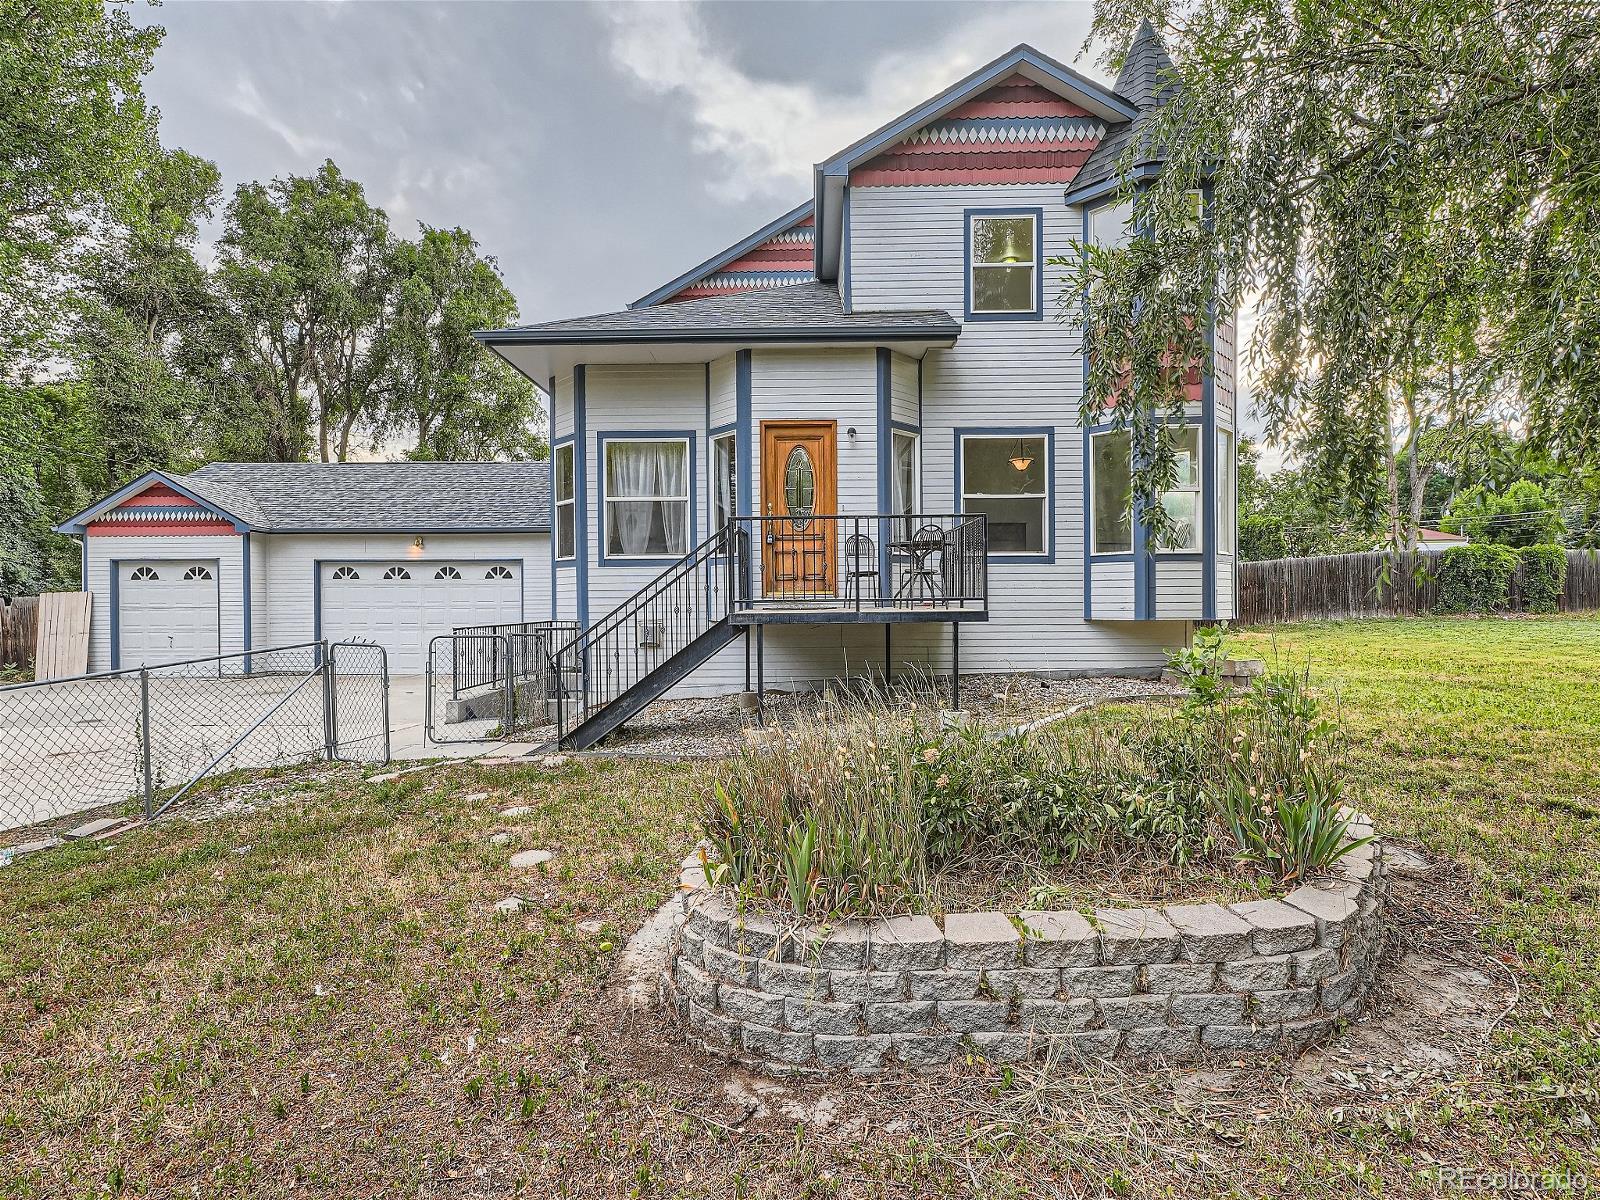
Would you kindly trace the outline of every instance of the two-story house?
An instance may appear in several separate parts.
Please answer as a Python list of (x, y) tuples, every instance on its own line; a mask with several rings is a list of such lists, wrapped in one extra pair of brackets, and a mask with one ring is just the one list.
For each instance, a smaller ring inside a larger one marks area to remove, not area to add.
[[(1050, 258), (1071, 255), (1082, 241), (1125, 238), (1129, 210), (1117, 168), (1135, 127), (1156, 102), (1168, 56), (1147, 25), (1109, 89), (1022, 45), (815, 167), (811, 199), (618, 312), (482, 333), (482, 341), (549, 392), (552, 430), (550, 615), (585, 629), (563, 665), (583, 681), (566, 727), (596, 737), (670, 685), (680, 694), (729, 692), (768, 680), (790, 686), (914, 666), (945, 677), (961, 671), (1149, 671), (1199, 623), (1233, 614), (1235, 429), (1231, 314), (1214, 322), (1214, 368), (1199, 381), (1181, 438), (1180, 484), (1161, 498), (1182, 533), (1178, 545), (1156, 547), (1130, 509), (1127, 433), (1079, 426), (1083, 363), (1080, 333), (1061, 317)], [(1160, 163), (1141, 161), (1135, 175), (1146, 178)]]
[[(495, 626), (554, 647), (564, 743), (587, 745), (665, 692), (715, 694), (920, 668), (958, 684), (960, 671), (1139, 672), (1156, 669), (1196, 622), (1230, 618), (1235, 594), (1235, 429), (1232, 314), (1212, 322), (1212, 368), (1195, 384), (1182, 433), (1179, 485), (1160, 498), (1181, 532), (1177, 545), (1156, 545), (1130, 506), (1127, 434), (1078, 424), (1084, 363), (1080, 333), (1062, 312), (1055, 258), (1126, 237), (1131, 205), (1119, 165), (1162, 90), (1166, 53), (1147, 24), (1109, 89), (1022, 45), (815, 167), (811, 199), (618, 312), (480, 333), (481, 341), (548, 392), (553, 453), (549, 464), (212, 464), (183, 477), (154, 471), (85, 509), (59, 528), (83, 539), (84, 589), (94, 592), (90, 669), (117, 669), (322, 638), (378, 641), (397, 675), (427, 670), (457, 626)], [(1132, 164), (1134, 186), (1161, 168), (1148, 157)]]

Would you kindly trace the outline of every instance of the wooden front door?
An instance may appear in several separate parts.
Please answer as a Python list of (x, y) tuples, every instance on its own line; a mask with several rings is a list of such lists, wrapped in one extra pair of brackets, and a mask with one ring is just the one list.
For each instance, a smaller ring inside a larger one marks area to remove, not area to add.
[(836, 422), (829, 421), (762, 421), (762, 501), (758, 535), (762, 539), (763, 594), (770, 597), (817, 598), (835, 595), (839, 521), (822, 519), (836, 514), (837, 480)]

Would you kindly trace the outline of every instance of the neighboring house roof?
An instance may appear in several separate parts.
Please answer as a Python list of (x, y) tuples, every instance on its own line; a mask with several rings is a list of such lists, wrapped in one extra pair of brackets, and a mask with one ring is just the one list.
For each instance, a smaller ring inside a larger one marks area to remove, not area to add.
[(344, 533), (549, 532), (549, 462), (405, 462), (377, 463), (211, 463), (187, 475), (152, 472), (61, 524), (59, 532), (80, 534), (88, 521), (158, 481), (214, 509), (246, 529), (264, 532)]
[(809, 200), (631, 304), (630, 308), (646, 307), (663, 302), (687, 300), (741, 291), (804, 282), (812, 277), (813, 204)]
[[(1139, 26), (1114, 85), (1115, 92), (1133, 102), (1139, 113), (1135, 119), (1113, 125), (1075, 178), (1067, 198), (1071, 203), (1100, 191), (1113, 189), (1119, 184), (1118, 169), (1130, 145), (1142, 139), (1154, 114), (1175, 91), (1176, 82), (1169, 74), (1174, 65), (1152, 24), (1146, 19)], [(1141, 143), (1132, 166), (1136, 178), (1158, 166), (1162, 156), (1159, 147)]]
[(948, 312), (938, 309), (845, 312), (836, 287), (813, 279), (804, 283), (511, 328), (478, 332), (473, 335), (488, 346), (538, 342), (555, 345), (668, 341), (767, 342), (878, 340), (895, 337), (955, 339), (962, 327)]

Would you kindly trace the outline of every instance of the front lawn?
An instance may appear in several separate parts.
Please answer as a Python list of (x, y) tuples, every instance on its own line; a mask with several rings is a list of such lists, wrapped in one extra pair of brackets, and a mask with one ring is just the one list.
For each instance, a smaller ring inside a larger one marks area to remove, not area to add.
[[(1448, 930), (1476, 967), (1516, 975), (1517, 1006), (1446, 1070), (1420, 1070), (1400, 1056), (1281, 1081), (1270, 1068), (1212, 1068), (1131, 1079), (1112, 1072), (1054, 1079), (980, 1064), (941, 1074), (781, 1086), (728, 1069), (685, 1046), (670, 1021), (620, 1010), (605, 985), (626, 938), (669, 893), (712, 772), (702, 764), (578, 761), (555, 768), (449, 765), (370, 785), (348, 770), (283, 773), (288, 804), (39, 853), (0, 871), (0, 1197), (110, 1196), (796, 1196), (1433, 1195), (1438, 1167), (1584, 1168), (1600, 1157), (1600, 933), (1596, 927), (1600, 877), (1600, 620), (1550, 619), (1308, 625), (1242, 635), (1250, 651), (1310, 665), (1355, 732), (1372, 811), (1384, 833), (1446, 859), (1398, 919), (1397, 949)], [(512, 850), (552, 849), (550, 868), (519, 876), (505, 866)], [(524, 913), (496, 913), (494, 904), (517, 891), (532, 903)]]

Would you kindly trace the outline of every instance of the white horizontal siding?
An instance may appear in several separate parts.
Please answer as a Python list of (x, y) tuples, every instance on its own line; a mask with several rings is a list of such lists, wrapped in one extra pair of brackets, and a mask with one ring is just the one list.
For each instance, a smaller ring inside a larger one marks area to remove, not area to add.
[(1236, 569), (1235, 560), (1231, 557), (1219, 559), (1216, 576), (1216, 619), (1221, 620), (1232, 620), (1236, 615)]
[(897, 352), (892, 355), (891, 362), (890, 392), (892, 421), (915, 426), (920, 423), (920, 393), (918, 360)]
[(111, 636), (113, 617), (111, 604), (113, 563), (199, 560), (216, 562), (219, 612), (219, 644), (222, 655), (246, 650), (243, 634), (243, 537), (236, 535), (204, 535), (108, 536), (87, 536), (87, 570), (84, 586), (91, 594), (89, 671), (108, 671), (119, 665), (112, 661)]
[(1131, 620), (1135, 617), (1134, 567), (1132, 562), (1091, 562), (1091, 577), (1092, 588), (1091, 611), (1095, 620)]
[(427, 534), (423, 550), (416, 549), (411, 535), (375, 534), (254, 534), (251, 542), (260, 544), (271, 581), (268, 607), (272, 643), (256, 638), (256, 646), (312, 641), (317, 635), (315, 612), (317, 562), (403, 561), (417, 569), (433, 564), (507, 560), (519, 563), (523, 587), (523, 620), (543, 620), (549, 617), (549, 537), (544, 534)]
[(1199, 561), (1173, 560), (1156, 553), (1152, 558), (1154, 610), (1154, 619), (1199, 619), (1204, 615), (1203, 602), (1203, 564)]

